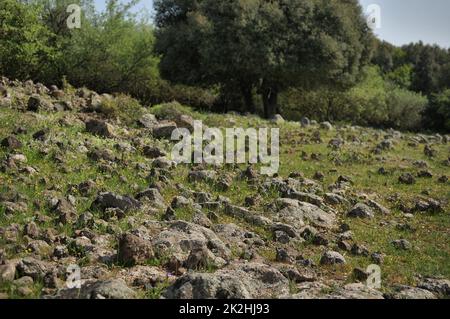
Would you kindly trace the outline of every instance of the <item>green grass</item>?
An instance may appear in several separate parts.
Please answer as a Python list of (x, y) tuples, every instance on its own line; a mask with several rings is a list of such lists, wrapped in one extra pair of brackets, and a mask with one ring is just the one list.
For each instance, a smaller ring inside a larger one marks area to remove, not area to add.
[[(312, 178), (317, 171), (324, 172), (325, 178), (320, 183), (325, 190), (341, 175), (350, 176), (354, 184), (348, 194), (354, 197), (360, 192), (375, 197), (378, 202), (391, 209), (392, 214), (367, 221), (348, 219), (345, 215), (349, 207), (336, 207), (339, 220), (349, 224), (354, 234), (355, 242), (366, 245), (371, 252), (380, 251), (386, 254), (385, 262), (382, 266), (383, 286), (388, 287), (394, 284), (415, 284), (417, 275), (444, 276), (450, 278), (450, 213), (450, 186), (437, 183), (437, 177), (449, 174), (449, 168), (442, 164), (449, 155), (449, 146), (440, 144), (433, 147), (438, 150), (438, 157), (430, 159), (423, 154), (423, 144), (416, 149), (407, 146), (409, 134), (397, 142), (394, 149), (376, 155), (370, 152), (382, 139), (385, 133), (372, 129), (345, 130), (328, 132), (321, 130), (322, 144), (309, 141), (315, 128), (300, 128), (297, 124), (287, 123), (281, 125), (280, 176), (285, 178), (292, 172), (302, 172), (306, 178)], [(88, 210), (98, 191), (109, 191), (126, 195), (134, 195), (148, 187), (147, 171), (136, 168), (136, 163), (144, 163), (150, 166), (150, 161), (141, 155), (139, 150), (135, 153), (121, 153), (113, 147), (119, 140), (99, 138), (85, 132), (82, 125), (62, 126), (58, 123), (66, 114), (75, 117), (76, 113), (44, 113), (37, 115), (6, 109), (0, 109), (0, 138), (8, 136), (17, 125), (27, 127), (29, 133), (18, 136), (24, 147), (16, 153), (23, 153), (28, 159), (26, 166), (34, 167), (39, 172), (35, 175), (18, 178), (20, 174), (14, 171), (5, 173), (0, 171), (0, 195), (16, 192), (20, 194), (28, 205), (28, 211), (10, 216), (5, 216), (4, 209), (0, 204), (0, 227), (6, 227), (14, 223), (21, 225), (34, 219), (37, 213), (54, 218), (48, 206), (49, 197), (63, 197), (76, 185), (89, 179), (94, 180), (97, 186), (94, 192), (84, 199), (75, 191), (70, 193), (77, 197), (76, 210), (80, 214)], [(220, 195), (228, 197), (234, 205), (244, 206), (245, 197), (259, 195), (262, 201), (250, 209), (267, 215), (267, 206), (273, 203), (279, 195), (274, 191), (264, 193), (257, 187), (240, 178), (239, 174), (247, 165), (219, 168), (205, 167), (217, 171), (220, 176), (231, 176), (233, 181), (229, 190), (223, 192), (213, 183), (189, 183), (187, 177), (191, 167), (180, 165), (170, 173), (173, 177), (161, 193), (168, 205), (174, 196), (180, 194), (175, 184), (182, 184), (194, 191), (211, 193), (214, 199)], [(209, 126), (228, 127), (273, 127), (277, 125), (253, 116), (249, 117), (201, 113), (182, 107), (181, 112), (202, 120)], [(408, 221), (398, 209), (399, 202), (410, 206), (417, 197), (422, 197), (425, 190), (434, 198), (444, 202), (444, 212), (437, 214), (419, 214)], [(234, 223), (243, 228), (256, 233), (270, 244), (258, 252), (267, 261), (275, 261), (275, 244), (269, 230), (251, 225), (241, 220), (227, 216), (219, 209), (217, 223)], [(370, 259), (345, 254), (348, 264), (342, 267), (325, 267), (318, 270), (323, 279), (351, 280), (353, 268), (358, 267), (365, 268), (371, 263)], [(76, 149), (86, 140), (93, 146), (112, 150), (120, 160), (106, 173), (100, 169), (100, 163), (95, 163)], [(418, 169), (411, 164), (417, 160), (426, 160), (435, 176), (431, 179), (418, 179), (415, 185), (398, 184), (398, 176), (404, 172), (417, 173)], [(318, 263), (325, 248), (315, 246), (308, 242), (294, 248), (302, 255)], [(353, 134), (361, 140), (361, 145), (347, 143), (337, 152), (327, 146), (330, 139), (339, 134), (345, 137)], [(65, 149), (61, 151), (55, 143), (43, 144), (32, 139), (32, 134), (45, 127), (49, 127), (51, 138), (62, 141)], [(140, 135), (140, 131), (131, 126), (127, 142), (138, 136), (147, 144), (160, 146), (170, 151), (170, 142), (154, 141), (151, 137)], [(405, 238), (413, 244), (412, 251), (399, 251), (392, 247), (391, 240)], [(72, 225), (58, 226), (51, 222), (39, 226), (43, 228), (52, 227), (70, 237), (74, 231)], [(192, 221), (193, 209), (176, 209), (176, 218)], [(158, 298), (166, 286), (162, 284), (145, 292), (146, 298)], [(0, 247), (6, 247), (7, 256), (12, 258), (26, 254), (16, 252), (1, 238)], [(122, 231), (130, 230), (131, 226), (126, 219), (110, 222)], [(417, 231), (407, 232), (398, 230), (392, 222), (409, 224)], [(302, 160), (301, 152), (320, 154), (322, 160)], [(162, 215), (152, 216), (139, 212), (132, 216), (138, 220), (157, 219)], [(53, 161), (53, 155), (63, 153), (65, 160), (63, 166)], [(167, 113), (161, 105), (150, 110), (161, 117)], [(381, 166), (394, 172), (390, 175), (380, 175), (377, 171)], [(163, 260), (150, 260), (147, 265), (159, 267), (163, 265)], [(0, 147), (0, 160), (4, 160), (9, 151)], [(49, 155), (41, 155), (40, 150), (48, 147)], [(390, 202), (390, 197), (396, 193), (398, 202)], [(83, 257), (82, 252), (74, 251), (75, 256)], [(10, 292), (12, 288), (4, 287), (0, 291)], [(96, 229), (100, 233), (106, 233), (108, 229)], [(23, 240), (21, 232), (17, 240), (20, 244)], [(92, 211), (95, 217), (99, 218), (99, 212)], [(84, 260), (82, 264), (90, 264), (90, 260)], [(241, 252), (235, 251), (234, 256), (240, 256)], [(42, 183), (44, 177), (48, 182)]]

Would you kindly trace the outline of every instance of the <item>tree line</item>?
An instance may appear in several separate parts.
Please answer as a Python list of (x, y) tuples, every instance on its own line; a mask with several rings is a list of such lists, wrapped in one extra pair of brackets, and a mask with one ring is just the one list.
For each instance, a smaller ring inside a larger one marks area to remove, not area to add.
[[(357, 124), (413, 130), (426, 129), (450, 132), (450, 51), (439, 47), (417, 43), (399, 47), (377, 40), (368, 27), (362, 9), (357, 0), (227, 0), (155, 0), (153, 18), (132, 13), (132, 8), (139, 0), (129, 1), (125, 4), (118, 0), (108, 0), (105, 11), (96, 11), (93, 0), (2, 0), (0, 4), (0, 74), (15, 79), (30, 79), (50, 85), (68, 83), (78, 87), (84, 86), (102, 93), (122, 92), (137, 98), (148, 106), (173, 100), (212, 111), (224, 112), (234, 110), (258, 114), (270, 118), (279, 113), (293, 120), (305, 116), (320, 120), (350, 121)], [(67, 29), (67, 7), (75, 2), (82, 8), (81, 29)]]

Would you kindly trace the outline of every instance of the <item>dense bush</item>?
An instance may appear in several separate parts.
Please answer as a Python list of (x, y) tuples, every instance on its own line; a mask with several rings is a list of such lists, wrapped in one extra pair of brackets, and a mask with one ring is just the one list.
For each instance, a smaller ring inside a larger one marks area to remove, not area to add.
[(95, 14), (84, 21), (81, 29), (73, 31), (65, 46), (64, 73), (67, 77), (69, 82), (76, 86), (86, 86), (101, 93), (108, 92), (125, 92), (137, 96), (143, 93), (159, 75), (158, 70), (159, 59), (153, 53), (153, 28), (147, 23), (129, 14), (125, 8), (111, 2), (106, 12)]
[(364, 125), (383, 126), (388, 122), (388, 109), (386, 96), (387, 94), (386, 83), (380, 73), (379, 68), (375, 67), (370, 67), (365, 69), (365, 74), (361, 82), (347, 93), (349, 100), (355, 112), (354, 116), (357, 117), (357, 122)]
[(427, 98), (421, 94), (398, 88), (391, 88), (386, 95), (387, 113), (387, 120), (384, 126), (387, 126), (404, 130), (418, 130), (421, 128), (422, 120), (422, 114), (426, 107), (428, 102)]
[[(239, 3), (231, 4), (225, 8), (210, 0), (207, 7), (223, 10), (239, 9), (238, 19), (223, 20), (212, 16), (215, 22), (228, 28), (218, 35), (207, 32), (209, 24), (199, 16), (189, 18), (190, 22), (202, 28), (205, 44), (202, 52), (194, 52), (195, 47), (188, 47), (182, 43), (199, 40), (195, 38), (183, 39), (184, 32), (169, 34), (182, 42), (170, 45), (171, 39), (162, 37), (165, 32), (159, 32), (159, 43), (166, 47), (162, 52), (177, 50), (175, 60), (155, 53), (155, 28), (148, 19), (131, 13), (131, 7), (140, 0), (135, 0), (122, 4), (117, 0), (108, 0), (105, 12), (96, 12), (94, 0), (0, 0), (0, 75), (23, 80), (31, 79), (48, 85), (70, 83), (76, 87), (86, 87), (101, 93), (123, 93), (115, 104), (105, 102), (99, 111), (105, 114), (132, 123), (142, 110), (130, 96), (139, 100), (142, 105), (164, 107), (171, 111), (169, 102), (175, 101), (205, 110), (224, 112), (232, 110), (264, 114), (270, 104), (287, 119), (298, 120), (303, 116), (322, 121), (328, 120), (352, 122), (356, 124), (412, 130), (424, 128), (450, 132), (450, 51), (420, 43), (399, 48), (387, 43), (378, 43), (371, 66), (362, 68), (363, 72), (351, 71), (353, 81), (359, 73), (359, 79), (354, 87), (330, 85), (329, 81), (313, 81), (317, 72), (314, 54), (294, 63), (289, 55), (290, 65), (278, 64), (285, 59), (286, 49), (283, 45), (275, 51), (282, 55), (272, 62), (271, 46), (278, 46), (277, 42), (261, 39), (259, 30), (245, 40), (255, 25), (250, 23), (247, 29), (235, 24), (257, 10), (253, 5), (248, 7)], [(82, 6), (82, 28), (70, 30), (66, 27), (67, 4), (77, 3)], [(274, 23), (284, 31), (286, 21), (273, 16), (276, 11), (282, 16), (287, 13), (275, 5), (266, 8), (270, 14), (256, 17), (262, 21)], [(319, 41), (325, 52), (341, 50), (334, 46), (334, 31), (313, 23), (314, 30), (321, 34), (324, 30), (330, 33), (331, 39), (324, 38)], [(359, 13), (353, 4), (339, 9), (349, 14), (343, 16), (350, 43), (358, 44), (360, 40), (352, 38), (352, 22), (346, 19)], [(175, 80), (192, 86), (174, 84), (161, 78), (159, 69), (188, 78), (183, 81)], [(315, 12), (320, 15), (334, 17), (333, 5)], [(346, 65), (342, 56), (332, 54), (339, 70)], [(287, 43), (298, 43), (296, 34), (280, 32), (289, 37)], [(190, 4), (177, 0), (172, 2), (158, 1), (159, 5)], [(312, 63), (313, 74), (301, 71), (305, 64)], [(290, 0), (288, 4), (298, 9), (305, 5)], [(186, 64), (186, 59), (195, 64), (202, 62), (202, 68)], [(176, 16), (162, 14), (159, 18), (169, 20)], [(369, 54), (360, 47), (354, 53)], [(275, 64), (267, 70), (267, 59)], [(427, 98), (418, 93), (412, 93), (410, 89), (427, 94)], [(303, 15), (303, 10), (296, 10), (299, 17)], [(235, 39), (236, 34), (240, 35), (241, 43)], [(301, 84), (319, 82), (312, 86)], [(369, 43), (360, 43), (365, 47), (370, 47)], [(183, 72), (185, 65), (191, 72)], [(207, 16), (212, 12), (202, 11)], [(291, 64), (299, 68), (292, 69)]]
[(360, 72), (361, 68), (369, 62), (372, 34), (366, 23), (362, 10), (357, 1), (275, 0), (229, 1), (204, 0), (200, 1), (172, 0), (155, 0), (157, 33), (156, 50), (162, 55), (160, 67), (163, 77), (177, 83), (207, 87), (221, 87), (222, 102), (240, 103), (235, 94), (241, 95), (245, 101), (246, 111), (254, 113), (255, 107), (252, 94), (257, 93), (260, 97), (265, 118), (270, 118), (280, 111), (278, 100), (280, 93), (289, 88), (346, 85), (353, 84)]
[(212, 91), (196, 87), (172, 84), (164, 80), (158, 78), (153, 81), (150, 81), (147, 86), (143, 88), (143, 91), (136, 94), (146, 105), (155, 105), (163, 103), (169, 103), (173, 101), (177, 101), (183, 104), (193, 106), (193, 107), (205, 110), (212, 110), (217, 99), (217, 94)]
[(43, 24), (39, 18), (39, 6), (26, 4), (16, 0), (0, 0), (0, 73), (11, 78), (41, 80), (46, 79), (52, 71), (48, 68), (53, 66), (58, 54), (57, 48), (51, 46), (49, 42), (52, 34), (48, 28)]
[(134, 99), (129, 96), (123, 94), (119, 94), (112, 98), (107, 98), (103, 97), (101, 103), (96, 111), (110, 118), (118, 119), (125, 123), (129, 125), (135, 124), (138, 119), (145, 113), (145, 110), (138, 101)]
[(176, 101), (171, 102), (159, 104), (152, 108), (151, 111), (158, 119), (165, 120), (173, 120), (178, 118), (182, 115), (192, 115), (192, 110)]
[(427, 104), (427, 98), (417, 93), (412, 92), (384, 80), (377, 67), (366, 68), (364, 77), (360, 84), (346, 92), (339, 92), (327, 90), (310, 91), (290, 90), (283, 94), (281, 100), (285, 116), (297, 120), (304, 116), (321, 121), (329, 120), (338, 121), (350, 121), (357, 124), (379, 127), (391, 127), (404, 130), (415, 130), (420, 129), (422, 113)]
[(307, 117), (319, 121), (324, 121), (329, 120), (334, 121), (355, 120), (355, 111), (351, 109), (354, 105), (349, 103), (347, 94), (328, 90), (318, 90), (310, 91), (295, 89), (290, 89), (281, 95), (280, 99), (280, 103), (282, 107), (283, 115), (288, 118), (294, 120), (299, 120), (303, 117)]
[(450, 88), (441, 93), (432, 95), (430, 99), (430, 102), (424, 114), (425, 127), (432, 129), (436, 129), (445, 133), (450, 133)]

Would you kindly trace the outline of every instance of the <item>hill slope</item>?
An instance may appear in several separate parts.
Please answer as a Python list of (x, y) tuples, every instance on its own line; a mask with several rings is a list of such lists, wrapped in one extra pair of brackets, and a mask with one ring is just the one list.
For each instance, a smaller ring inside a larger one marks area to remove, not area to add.
[[(3, 78), (0, 83), (0, 263), (0, 295), (7, 298), (39, 297), (174, 298), (410, 298), (449, 297), (450, 259), (450, 191), (448, 178), (450, 163), (449, 136), (412, 134), (322, 123), (267, 122), (253, 116), (203, 114), (173, 103), (146, 109), (126, 96), (100, 96), (87, 90), (47, 88), (40, 84), (16, 82)], [(174, 126), (191, 128), (193, 119), (201, 120), (210, 127), (279, 127), (281, 135), (280, 169), (278, 178), (260, 175), (257, 166), (229, 165), (214, 167), (203, 165), (176, 165), (168, 158), (173, 145), (168, 139)], [(365, 287), (367, 266), (380, 264), (382, 287), (378, 290)], [(70, 264), (81, 267), (81, 289), (68, 289), (66, 280), (72, 278)]]

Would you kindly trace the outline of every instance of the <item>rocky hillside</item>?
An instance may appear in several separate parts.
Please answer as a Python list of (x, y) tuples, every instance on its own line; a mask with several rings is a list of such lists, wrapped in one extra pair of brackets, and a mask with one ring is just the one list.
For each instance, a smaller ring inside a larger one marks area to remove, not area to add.
[[(448, 298), (450, 294), (450, 182), (450, 136), (411, 134), (304, 120), (300, 123), (279, 121), (267, 122), (253, 116), (221, 115), (198, 113), (174, 103), (147, 109), (125, 96), (100, 95), (85, 89), (48, 87), (30, 81), (23, 83), (2, 78), (0, 86), (0, 298), (392, 298)], [(279, 175), (271, 178), (259, 174), (258, 167), (234, 165), (211, 167), (203, 165), (175, 165), (169, 155), (173, 144), (168, 140), (175, 127), (191, 128), (193, 119), (199, 119), (211, 127), (280, 127), (281, 154)], [(373, 264), (381, 266), (382, 288), (377, 290), (366, 286), (367, 267)], [(69, 288), (71, 282), (73, 265), (80, 266), (81, 288)]]

